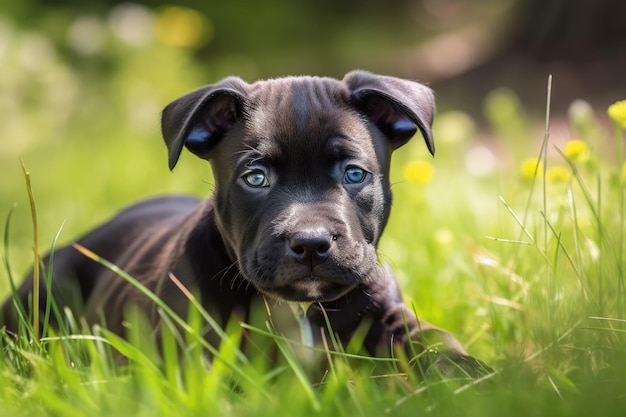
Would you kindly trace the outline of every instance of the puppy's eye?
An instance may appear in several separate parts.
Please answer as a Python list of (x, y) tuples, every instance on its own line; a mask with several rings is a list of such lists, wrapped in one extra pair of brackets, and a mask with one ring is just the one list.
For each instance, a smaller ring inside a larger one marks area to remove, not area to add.
[(265, 174), (261, 171), (253, 171), (246, 174), (242, 177), (245, 183), (249, 186), (255, 188), (260, 188), (269, 186), (269, 182)]
[(363, 182), (367, 175), (367, 171), (355, 166), (348, 166), (345, 171), (344, 178), (345, 183), (351, 184), (355, 184)]

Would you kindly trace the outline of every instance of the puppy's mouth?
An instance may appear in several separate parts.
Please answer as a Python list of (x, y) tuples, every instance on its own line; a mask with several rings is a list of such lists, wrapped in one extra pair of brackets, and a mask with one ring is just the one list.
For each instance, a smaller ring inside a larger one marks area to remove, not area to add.
[(294, 302), (324, 302), (331, 301), (340, 297), (348, 292), (356, 286), (356, 283), (337, 282), (320, 279), (314, 276), (304, 278), (296, 279), (285, 285), (268, 287), (257, 285), (259, 291), (277, 299)]

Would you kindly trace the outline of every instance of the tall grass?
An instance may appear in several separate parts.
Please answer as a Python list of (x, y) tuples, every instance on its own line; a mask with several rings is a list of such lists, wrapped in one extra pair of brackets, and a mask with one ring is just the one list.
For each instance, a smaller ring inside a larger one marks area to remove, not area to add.
[[(370, 358), (354, 353), (324, 349), (311, 349), (279, 332), (261, 306), (256, 323), (243, 326), (235, 320), (225, 329), (220, 329), (192, 298), (196, 313), (189, 322), (183, 322), (162, 305), (164, 325), (161, 339), (155, 341), (138, 314), (126, 341), (100, 328), (88, 328), (77, 318), (62, 329), (38, 336), (27, 313), (18, 338), (2, 333), (0, 371), (0, 410), (3, 415), (79, 415), (238, 415), (466, 415), (622, 415), (626, 401), (626, 329), (624, 269), (624, 180), (620, 175), (621, 160), (604, 165), (600, 148), (589, 150), (591, 163), (558, 149), (554, 160), (547, 157), (550, 146), (547, 133), (537, 159), (544, 162), (527, 181), (515, 179), (497, 195), (498, 182), (453, 174), (458, 188), (450, 191), (450, 174), (437, 175), (428, 186), (417, 186), (401, 180), (398, 168), (421, 153), (416, 146), (398, 154), (394, 170), (396, 205), (380, 252), (396, 269), (409, 301), (420, 315), (459, 334), (471, 352), (498, 368), (497, 376), (479, 381), (420, 381), (407, 360)], [(5, 275), (12, 276), (11, 253), (29, 249), (14, 246), (7, 231), (5, 239)], [(216, 351), (200, 337), (207, 325), (218, 331), (223, 343)], [(563, 182), (550, 183), (547, 169), (553, 164), (564, 164), (569, 174)], [(238, 347), (244, 337), (252, 348), (242, 353)], [(440, 169), (455, 166), (445, 156)], [(213, 361), (206, 361), (206, 350), (212, 350)]]

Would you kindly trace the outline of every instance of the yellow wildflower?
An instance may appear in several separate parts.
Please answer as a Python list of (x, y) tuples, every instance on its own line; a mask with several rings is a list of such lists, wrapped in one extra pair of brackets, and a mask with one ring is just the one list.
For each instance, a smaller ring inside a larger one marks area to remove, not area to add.
[(542, 161), (535, 158), (530, 158), (523, 161), (521, 165), (520, 172), (522, 177), (526, 180), (532, 181), (535, 177), (537, 178), (541, 178), (543, 173), (543, 165)]
[(551, 167), (546, 170), (546, 182), (551, 184), (560, 183), (564, 183), (568, 181), (571, 175), (571, 171), (563, 166), (554, 166), (556, 167)]
[(623, 129), (626, 129), (626, 100), (622, 100), (616, 102), (609, 106), (607, 112), (610, 118), (618, 125)]
[(168, 6), (159, 10), (156, 21), (156, 35), (159, 41), (164, 44), (169, 46), (184, 47), (197, 47), (206, 43), (210, 38), (212, 34), (212, 28), (209, 21), (204, 15), (197, 11), (189, 8), (177, 6)]
[(452, 143), (458, 143), (469, 140), (474, 137), (477, 129), (473, 119), (467, 114), (461, 111), (450, 111), (442, 114), (438, 114), (433, 126), (434, 135), (441, 144), (441, 142)]
[(563, 152), (565, 156), (572, 160), (581, 160), (587, 155), (588, 149), (587, 143), (579, 139), (574, 139), (569, 141), (565, 144)]
[(449, 229), (445, 228), (441, 228), (436, 230), (434, 236), (434, 241), (441, 247), (446, 248), (451, 246), (454, 242), (455, 238), (453, 233)]
[(434, 170), (433, 165), (426, 161), (421, 160), (419, 161), (412, 161), (405, 165), (403, 172), (405, 178), (409, 181), (418, 184), (426, 184), (432, 181), (434, 174)]

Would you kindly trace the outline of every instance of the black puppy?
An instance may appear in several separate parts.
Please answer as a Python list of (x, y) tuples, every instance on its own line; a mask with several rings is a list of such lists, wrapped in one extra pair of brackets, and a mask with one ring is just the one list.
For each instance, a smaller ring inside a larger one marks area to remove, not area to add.
[[(387, 221), (392, 200), (388, 176), (391, 154), (420, 131), (431, 153), (435, 153), (431, 130), (435, 102), (431, 90), (419, 83), (354, 70), (341, 81), (328, 78), (294, 77), (247, 83), (234, 76), (187, 94), (167, 106), (162, 113), (162, 132), (169, 151), (169, 168), (174, 169), (183, 147), (211, 162), (215, 181), (214, 198), (203, 201), (185, 197), (158, 198), (134, 205), (76, 242), (130, 274), (154, 292), (181, 316), (188, 314), (188, 300), (171, 278), (176, 277), (186, 288), (200, 295), (204, 307), (223, 325), (234, 311), (249, 313), (251, 304), (263, 296), (281, 300), (313, 303), (307, 314), (317, 337), (328, 330), (321, 310), (327, 312), (332, 329), (345, 344), (362, 323), (371, 324), (363, 344), (373, 355), (388, 355), (393, 344), (408, 348), (413, 341), (418, 351), (425, 348), (430, 335), (445, 343), (433, 363), (446, 374), (457, 367), (475, 376), (484, 370), (480, 362), (467, 355), (454, 337), (418, 319), (402, 300), (393, 272), (378, 263), (376, 247)], [(51, 293), (57, 304), (68, 307), (92, 324), (105, 320), (108, 329), (123, 335), (123, 316), (129, 306), (138, 306), (159, 328), (159, 316), (156, 306), (124, 279), (69, 246), (55, 252)], [(16, 329), (16, 317), (11, 300), (2, 307), (7, 328)], [(17, 292), (26, 305), (34, 283), (30, 276)], [(42, 283), (40, 308), (45, 307), (47, 293)]]

